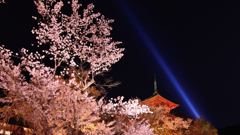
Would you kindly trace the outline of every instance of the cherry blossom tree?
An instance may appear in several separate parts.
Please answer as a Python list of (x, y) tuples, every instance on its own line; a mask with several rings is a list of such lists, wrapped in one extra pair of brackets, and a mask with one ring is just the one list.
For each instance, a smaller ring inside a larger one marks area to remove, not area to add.
[[(79, 130), (86, 132), (89, 132), (93, 130), (94, 126), (89, 124), (97, 120), (98, 116), (93, 114), (99, 109), (96, 101), (92, 97), (88, 97), (88, 92), (82, 93), (79, 89), (78, 84), (72, 79), (69, 84), (65, 84), (65, 83), (58, 80), (54, 80), (52, 72), (54, 70), (48, 67), (46, 68), (44, 64), (40, 64), (38, 60), (34, 62), (32, 58), (33, 54), (28, 55), (25, 49), (22, 49), (22, 53), (25, 53), (26, 57), (22, 57), (22, 62), (15, 66), (10, 59), (12, 52), (8, 50), (1, 47), (1, 73), (1, 88), (7, 91), (5, 98), (1, 99), (1, 102), (10, 104), (2, 109), (4, 114), (3, 118), (10, 118), (9, 114), (16, 115), (15, 110), (19, 114), (24, 117), (30, 127), (38, 134), (51, 134), (58, 131), (64, 127), (67, 131), (71, 128), (71, 131), (79, 132)], [(21, 74), (22, 68), (27, 70), (31, 76), (30, 82), (32, 83), (27, 83), (24, 76)], [(73, 124), (77, 123), (77, 127)], [(7, 122), (7, 119), (3, 120)]]
[[(108, 25), (114, 21), (106, 18), (99, 13), (93, 13), (93, 4), (88, 5), (87, 9), (83, 9), (83, 16), (79, 15), (78, 11), (81, 5), (78, 4), (78, 0), (72, 0), (71, 5), (73, 14), (70, 17), (60, 12), (63, 5), (62, 1), (56, 2), (56, 0), (36, 0), (35, 3), (38, 11), (43, 19), (34, 18), (39, 21), (39, 28), (33, 28), (32, 33), (37, 35), (37, 47), (49, 45), (49, 49), (44, 50), (40, 53), (36, 52), (30, 52), (26, 49), (22, 48), (19, 55), (3, 47), (0, 47), (0, 88), (4, 90), (5, 97), (1, 98), (0, 100), (5, 106), (0, 109), (3, 122), (8, 122), (11, 117), (22, 117), (35, 134), (43, 135), (58, 134), (71, 134), (76, 135), (81, 133), (86, 134), (114, 134), (114, 121), (109, 122), (101, 121), (100, 115), (106, 114), (125, 115), (132, 118), (131, 126), (126, 126), (124, 132), (129, 133), (133, 133), (140, 128), (149, 134), (152, 131), (146, 122), (140, 122), (141, 126), (137, 126), (135, 121), (140, 113), (150, 113), (148, 107), (140, 105), (134, 99), (127, 102), (122, 102), (122, 98), (116, 103), (111, 102), (103, 104), (103, 99), (97, 101), (92, 97), (85, 90), (95, 83), (95, 76), (99, 75), (104, 72), (109, 70), (112, 64), (116, 63), (123, 56), (122, 51), (125, 49), (116, 47), (122, 42), (113, 41), (109, 34), (112, 28)], [(67, 74), (70, 68), (72, 71), (71, 76), (78, 76), (82, 79), (76, 80), (74, 77), (66, 82), (58, 78)], [(42, 62), (45, 58), (49, 58), (53, 62), (53, 67), (49, 66)], [(86, 70), (86, 75), (79, 75), (75, 69), (80, 69)], [(16, 64), (12, 58), (17, 58), (22, 60)], [(27, 72), (30, 77), (29, 81), (22, 72)], [(83, 68), (83, 64), (88, 64), (89, 68)]]
[[(114, 21), (111, 19), (105, 19), (105, 17), (99, 13), (93, 13), (94, 4), (89, 4), (87, 8), (83, 10), (83, 14), (82, 16), (77, 13), (82, 4), (78, 4), (78, 0), (72, 0), (71, 7), (72, 5), (72, 15), (70, 16), (61, 13), (61, 9), (63, 5), (64, 5), (62, 1), (58, 2), (55, 0), (39, 0), (35, 1), (38, 11), (42, 17), (42, 20), (39, 20), (39, 29), (33, 28), (32, 33), (36, 34), (39, 41), (38, 47), (39, 46), (47, 43), (51, 44), (49, 50), (43, 50), (43, 52), (47, 54), (54, 63), (54, 69), (53, 74), (55, 75), (58, 67), (65, 62), (69, 67), (63, 69), (66, 70), (69, 68), (77, 68), (81, 64), (87, 63), (91, 65), (90, 66), (88, 71), (88, 75), (83, 82), (84, 84), (83, 90), (85, 89), (95, 82), (93, 77), (105, 71), (108, 71), (112, 64), (116, 63), (123, 56), (122, 51), (125, 49), (116, 47), (122, 42), (117, 41), (113, 41), (110, 35), (110, 31), (112, 27), (108, 25)], [(76, 63), (76, 59), (81, 61), (78, 63)], [(67, 71), (63, 71), (62, 74), (67, 73)], [(90, 76), (89, 80), (86, 78)], [(36, 19), (36, 17), (32, 17)]]

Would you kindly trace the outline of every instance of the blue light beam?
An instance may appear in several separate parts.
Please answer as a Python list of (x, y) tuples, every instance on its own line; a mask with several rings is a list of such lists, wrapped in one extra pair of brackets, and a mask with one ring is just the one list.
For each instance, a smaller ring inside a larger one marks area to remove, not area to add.
[(196, 117), (200, 118), (200, 116), (190, 101), (187, 96), (184, 92), (182, 88), (172, 73), (163, 59), (160, 54), (155, 47), (155, 46), (150, 39), (144, 30), (138, 22), (137, 20), (131, 11), (129, 7), (127, 7), (126, 3), (122, 0), (117, 0), (119, 5), (120, 5), (123, 10), (127, 16), (130, 20), (132, 24), (139, 34), (142, 39), (148, 46), (148, 47), (153, 54), (157, 60), (160, 67), (164, 70), (168, 77), (171, 81), (189, 107), (192, 112)]

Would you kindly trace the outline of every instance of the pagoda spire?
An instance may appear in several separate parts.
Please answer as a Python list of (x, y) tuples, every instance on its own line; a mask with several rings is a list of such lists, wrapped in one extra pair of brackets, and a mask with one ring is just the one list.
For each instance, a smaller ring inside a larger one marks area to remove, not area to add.
[(156, 74), (154, 74), (154, 94), (158, 94), (157, 89)]

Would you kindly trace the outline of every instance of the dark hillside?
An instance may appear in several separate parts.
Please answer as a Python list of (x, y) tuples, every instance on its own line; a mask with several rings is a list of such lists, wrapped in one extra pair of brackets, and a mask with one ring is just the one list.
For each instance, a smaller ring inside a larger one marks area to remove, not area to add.
[(225, 128), (219, 129), (218, 131), (218, 135), (240, 135), (240, 123), (239, 125), (229, 126), (228, 126)]

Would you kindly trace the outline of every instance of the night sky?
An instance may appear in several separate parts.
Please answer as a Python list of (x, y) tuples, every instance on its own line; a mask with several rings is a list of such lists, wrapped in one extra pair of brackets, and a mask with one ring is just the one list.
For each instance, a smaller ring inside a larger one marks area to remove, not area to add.
[[(113, 80), (122, 82), (119, 86), (108, 90), (108, 97), (125, 96), (125, 100), (137, 97), (143, 100), (152, 95), (154, 91), (153, 86), (153, 79), (155, 73), (156, 75), (159, 94), (169, 100), (180, 105), (175, 111), (183, 113), (190, 117), (194, 117), (194, 115), (165, 72), (158, 63), (158, 61), (150, 50), (148, 44), (146, 44), (131, 20), (126, 13), (133, 14), (135, 18), (155, 46), (157, 51), (161, 56), (183, 89), (185, 93), (199, 114), (203, 116), (217, 128), (240, 124), (240, 104), (240, 42), (240, 2), (233, 2), (218, 0), (210, 0), (198, 2), (182, 2), (175, 0), (156, 1), (144, 0), (87, 0), (80, 1), (85, 9), (88, 3), (93, 3), (95, 6), (94, 12), (100, 12), (108, 18), (116, 20), (111, 26), (113, 27), (112, 36), (114, 40), (124, 42), (119, 47), (125, 47), (124, 56), (119, 62), (112, 66), (112, 70), (108, 73), (107, 77), (113, 77)], [(31, 34), (32, 27), (37, 27), (37, 22), (30, 17), (39, 15), (32, 0), (5, 0), (6, 4), (0, 4), (0, 44), (4, 44), (8, 48), (16, 52), (22, 47), (31, 48), (31, 44), (36, 42), (35, 36)], [(123, 1), (132, 12), (128, 11), (120, 5)]]

